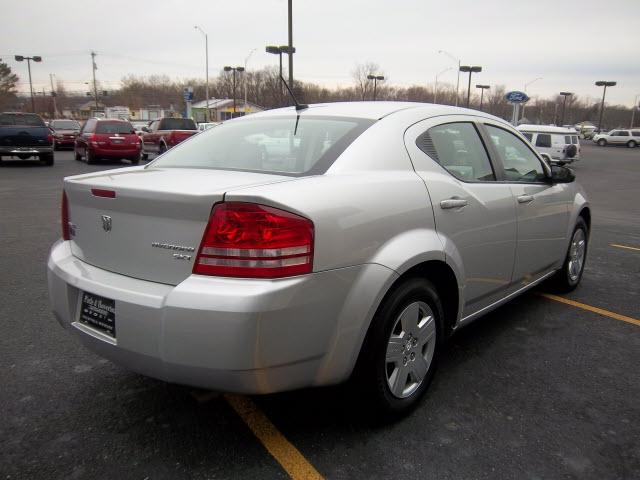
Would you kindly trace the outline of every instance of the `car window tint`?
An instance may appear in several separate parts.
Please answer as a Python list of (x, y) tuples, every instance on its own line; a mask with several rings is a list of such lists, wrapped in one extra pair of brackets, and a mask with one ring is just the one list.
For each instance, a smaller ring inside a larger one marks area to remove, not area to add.
[(236, 170), (244, 170), (268, 173), (278, 173), (298, 176), (324, 173), (351, 143), (374, 122), (373, 120), (341, 117), (316, 117), (304, 115), (299, 117), (255, 118), (248, 117), (223, 123), (215, 128), (208, 129), (171, 149), (150, 166), (157, 167), (194, 168)]
[(640, 137), (640, 131), (632, 131), (632, 136), (636, 137)]
[(628, 131), (621, 131), (620, 134), (620, 136), (630, 136)]
[(161, 122), (161, 130), (197, 130), (195, 123), (192, 119), (184, 118), (164, 118)]
[(547, 148), (551, 147), (551, 135), (549, 134), (538, 134), (537, 136), (535, 145), (538, 147), (545, 147)]
[(571, 141), (572, 139), (571, 143), (573, 144), (577, 144), (579, 143), (578, 140), (578, 136), (571, 136)]
[(545, 172), (539, 159), (526, 145), (523, 141), (513, 134), (503, 129), (486, 124), (487, 129), (494, 144), (501, 156), (504, 167), (506, 180), (514, 182), (540, 182), (544, 181), (546, 177)]
[(416, 139), (416, 145), (455, 177), (464, 181), (495, 181), (495, 176), (485, 148), (473, 124), (460, 122), (440, 125), (429, 129)]
[(2, 113), (0, 116), (0, 126), (26, 126), (45, 127), (45, 124), (41, 117), (35, 114), (9, 113)]
[(133, 133), (134, 130), (131, 124), (122, 122), (99, 122), (96, 129), (95, 133), (102, 134), (128, 134)]
[(563, 137), (565, 138), (565, 144), (567, 144), (568, 145), (572, 143), (571, 140), (571, 136), (567, 136)]

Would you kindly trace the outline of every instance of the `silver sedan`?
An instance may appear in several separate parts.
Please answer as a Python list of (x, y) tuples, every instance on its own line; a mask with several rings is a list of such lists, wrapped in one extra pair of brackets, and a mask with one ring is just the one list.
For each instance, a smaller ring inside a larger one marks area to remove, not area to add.
[(363, 102), (314, 105), (300, 109), (286, 108), (234, 119), (185, 141), (147, 165), (65, 178), (62, 207), (62, 239), (53, 246), (47, 263), (51, 304), (59, 322), (94, 352), (136, 372), (176, 383), (218, 390), (260, 394), (354, 380), (371, 405), (383, 413), (406, 413), (428, 389), (443, 343), (454, 331), (542, 281), (557, 290), (572, 290), (580, 282), (586, 257), (591, 215), (587, 197), (569, 168), (547, 165), (518, 132), (503, 120), (477, 111), (420, 103)]

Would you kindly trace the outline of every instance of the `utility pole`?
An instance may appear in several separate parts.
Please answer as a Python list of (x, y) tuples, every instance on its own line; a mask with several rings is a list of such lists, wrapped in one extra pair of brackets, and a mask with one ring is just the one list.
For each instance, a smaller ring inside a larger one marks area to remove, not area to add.
[(562, 109), (560, 124), (560, 127), (564, 125), (565, 114), (567, 98), (573, 95), (573, 93), (569, 92), (560, 92), (560, 95), (564, 97)]
[(244, 64), (245, 76), (243, 76), (244, 92), (244, 113), (246, 116), (247, 110), (247, 100), (248, 102), (247, 95), (248, 91), (247, 86), (247, 80), (246, 76), (247, 64), (252, 54), (258, 49), (254, 48), (249, 53), (245, 60)]
[(96, 77), (97, 64), (96, 66), (95, 58), (97, 54), (93, 51), (91, 53), (92, 61), (93, 83), (94, 91), (94, 95), (96, 111), (99, 109), (97, 88)]
[(53, 76), (55, 75), (50, 73), (49, 75), (50, 77), (51, 90), (53, 102), (54, 118), (57, 116), (57, 105), (56, 98), (57, 92), (54, 91)]
[(602, 100), (600, 110), (598, 126), (598, 131), (601, 132), (602, 128), (602, 122), (603, 114), (605, 103), (605, 99), (607, 87), (611, 87), (616, 86), (617, 82), (615, 81), (597, 81), (594, 85), (604, 87), (603, 92)]
[(295, 51), (293, 48), (292, 22), (292, 0), (288, 0), (288, 38), (289, 56), (288, 54), (289, 69), (288, 73), (289, 77), (289, 86), (292, 90), (294, 89), (293, 70), (293, 54)]
[(205, 87), (206, 105), (205, 118), (205, 122), (209, 122), (209, 90), (208, 67), (208, 35), (203, 29), (196, 25), (194, 28), (201, 32), (204, 36), (205, 40)]

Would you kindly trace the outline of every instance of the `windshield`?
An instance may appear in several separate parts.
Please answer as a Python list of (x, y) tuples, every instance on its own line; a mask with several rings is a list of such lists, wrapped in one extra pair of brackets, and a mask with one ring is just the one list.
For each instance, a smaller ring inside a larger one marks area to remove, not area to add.
[(55, 120), (50, 123), (51, 127), (55, 129), (78, 130), (80, 129), (80, 125), (78, 122), (71, 120)]
[(129, 134), (134, 132), (132, 125), (127, 122), (98, 122), (95, 133), (100, 134)]
[(41, 117), (35, 114), (7, 113), (2, 113), (0, 116), (0, 126), (28, 126), (45, 127), (44, 121), (41, 118)]
[(209, 129), (171, 149), (150, 165), (154, 167), (192, 168), (254, 171), (264, 173), (274, 173), (298, 176), (324, 173), (345, 149), (365, 130), (374, 123), (374, 120), (334, 117), (321, 117), (305, 116), (297, 118), (293, 117), (259, 118), (255, 119), (245, 118), (224, 123), (215, 128)]
[(161, 124), (160, 129), (165, 130), (197, 130), (195, 123), (192, 119), (178, 118), (164, 118)]

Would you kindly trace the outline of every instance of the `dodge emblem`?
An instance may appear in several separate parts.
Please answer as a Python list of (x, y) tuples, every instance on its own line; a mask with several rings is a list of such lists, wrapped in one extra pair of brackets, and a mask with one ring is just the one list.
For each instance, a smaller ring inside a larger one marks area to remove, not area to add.
[(111, 231), (112, 225), (112, 219), (110, 216), (106, 215), (101, 215), (102, 221), (102, 227), (105, 232), (107, 232)]

